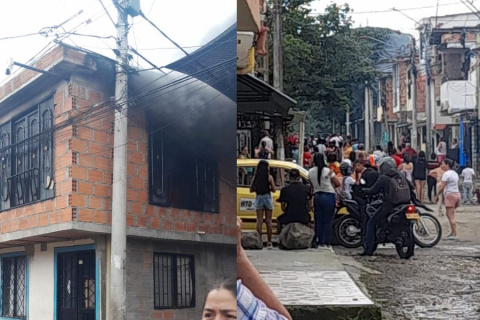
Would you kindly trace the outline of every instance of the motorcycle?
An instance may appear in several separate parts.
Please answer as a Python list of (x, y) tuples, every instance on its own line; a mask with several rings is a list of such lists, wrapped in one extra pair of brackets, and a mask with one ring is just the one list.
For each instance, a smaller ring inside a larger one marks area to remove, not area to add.
[[(352, 200), (342, 200), (337, 210), (334, 222), (334, 233), (336, 242), (341, 245), (347, 248), (357, 248), (362, 246), (362, 233), (363, 227), (361, 224), (361, 214), (357, 203)], [(420, 211), (419, 208), (431, 213), (433, 211), (419, 202), (413, 192), (412, 197), (412, 202), (415, 208), (415, 213), (419, 215), (418, 219), (412, 219), (413, 223), (413, 230), (415, 242), (419, 247), (426, 248), (434, 247), (440, 241), (442, 234), (442, 230), (441, 225), (437, 218), (431, 214)], [(382, 202), (379, 196), (367, 199), (367, 214), (370, 216), (378, 210)]]
[(422, 208), (424, 210), (428, 212), (434, 212), (416, 199), (413, 201), (417, 212), (420, 216), (420, 220), (414, 222), (413, 230), (414, 234), (415, 242), (419, 247), (424, 248), (431, 248), (438, 244), (442, 236), (442, 229), (441, 225), (439, 221), (435, 216), (430, 213), (421, 212), (418, 208)]

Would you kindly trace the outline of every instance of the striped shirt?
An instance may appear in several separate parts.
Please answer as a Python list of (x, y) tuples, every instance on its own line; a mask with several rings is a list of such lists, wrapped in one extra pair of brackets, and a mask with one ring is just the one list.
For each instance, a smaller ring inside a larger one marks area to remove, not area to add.
[(255, 297), (248, 288), (245, 287), (241, 282), (241, 280), (237, 280), (237, 304), (238, 320), (286, 320), (286, 318), (281, 315), (277, 312), (268, 308), (263, 301), (260, 300)]

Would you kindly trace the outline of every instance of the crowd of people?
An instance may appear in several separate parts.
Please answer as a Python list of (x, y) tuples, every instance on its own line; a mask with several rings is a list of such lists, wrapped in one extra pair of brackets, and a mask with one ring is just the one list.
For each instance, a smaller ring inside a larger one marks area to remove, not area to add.
[[(454, 241), (457, 237), (457, 232), (455, 220), (455, 209), (463, 202), (474, 203), (473, 197), (475, 173), (468, 162), (462, 171), (458, 173), (458, 166), (452, 160), (445, 157), (446, 144), (441, 140), (437, 149), (439, 154), (431, 154), (428, 160), (424, 151), (417, 152), (410, 144), (408, 137), (404, 137), (400, 146), (396, 147), (390, 141), (385, 149), (378, 145), (373, 152), (368, 152), (363, 144), (349, 136), (344, 138), (339, 134), (333, 134), (324, 139), (311, 136), (306, 139), (302, 166), (309, 171), (308, 176), (311, 189), (307, 191), (300, 181), (300, 174), (292, 169), (290, 180), (293, 187), (289, 185), (282, 190), (280, 200), (284, 214), (278, 219), (281, 224), (295, 222), (307, 224), (309, 219), (308, 211), (313, 209), (315, 235), (312, 247), (325, 246), (329, 247), (332, 243), (332, 232), (335, 209), (340, 199), (352, 199), (357, 202), (364, 214), (366, 204), (365, 197), (355, 190), (363, 190), (363, 194), (384, 192), (384, 204), (370, 224), (374, 224), (391, 210), (390, 206), (395, 199), (388, 199), (388, 187), (386, 182), (399, 175), (408, 182), (417, 199), (425, 203), (426, 193), (430, 202), (437, 204), (437, 213), (441, 216), (445, 212), (449, 221), (451, 233), (446, 238)], [(251, 190), (257, 194), (256, 207), (262, 218), (257, 220), (257, 230), (261, 234), (263, 221), (267, 224), (268, 247), (271, 247), (273, 201), (271, 195), (275, 190), (275, 185), (269, 172), (268, 159), (273, 153), (273, 146), (269, 145), (268, 134), (264, 136), (257, 154), (266, 161), (260, 161), (253, 180)], [(372, 254), (372, 239), (374, 233), (366, 222), (368, 215), (362, 214), (365, 219), (365, 254)], [(463, 178), (463, 198), (459, 186), (460, 178)], [(380, 170), (383, 162), (384, 170)], [(293, 154), (294, 161), (297, 155)]]

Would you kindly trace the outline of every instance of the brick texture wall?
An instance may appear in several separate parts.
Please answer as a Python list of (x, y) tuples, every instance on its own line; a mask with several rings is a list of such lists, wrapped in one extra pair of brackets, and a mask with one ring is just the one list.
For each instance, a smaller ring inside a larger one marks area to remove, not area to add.
[(405, 111), (407, 107), (408, 91), (407, 67), (407, 65), (405, 61), (401, 61), (399, 64), (399, 79), (400, 109), (401, 111)]
[(417, 111), (418, 113), (422, 113), (426, 112), (425, 106), (426, 100), (426, 94), (425, 90), (426, 86), (426, 75), (418, 75), (417, 78), (417, 98), (416, 96), (417, 104)]
[(397, 121), (398, 119), (397, 115), (393, 112), (393, 80), (391, 76), (385, 79), (384, 80), (383, 88), (384, 87), (386, 92), (386, 96), (387, 116), (388, 121)]

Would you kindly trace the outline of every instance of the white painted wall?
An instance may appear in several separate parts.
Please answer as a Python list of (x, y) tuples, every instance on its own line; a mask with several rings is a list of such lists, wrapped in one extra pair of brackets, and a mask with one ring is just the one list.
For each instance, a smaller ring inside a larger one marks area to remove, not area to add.
[[(47, 251), (42, 252), (40, 244), (35, 245), (34, 257), (29, 257), (28, 261), (29, 281), (28, 286), (29, 308), (28, 310), (29, 320), (38, 320), (53, 319), (54, 313), (54, 260), (54, 250), (58, 247), (65, 247), (92, 244), (95, 242), (90, 239), (71, 241), (67, 242), (51, 243), (47, 244)], [(7, 253), (24, 251), (23, 247), (12, 248), (0, 250), (0, 255)]]

